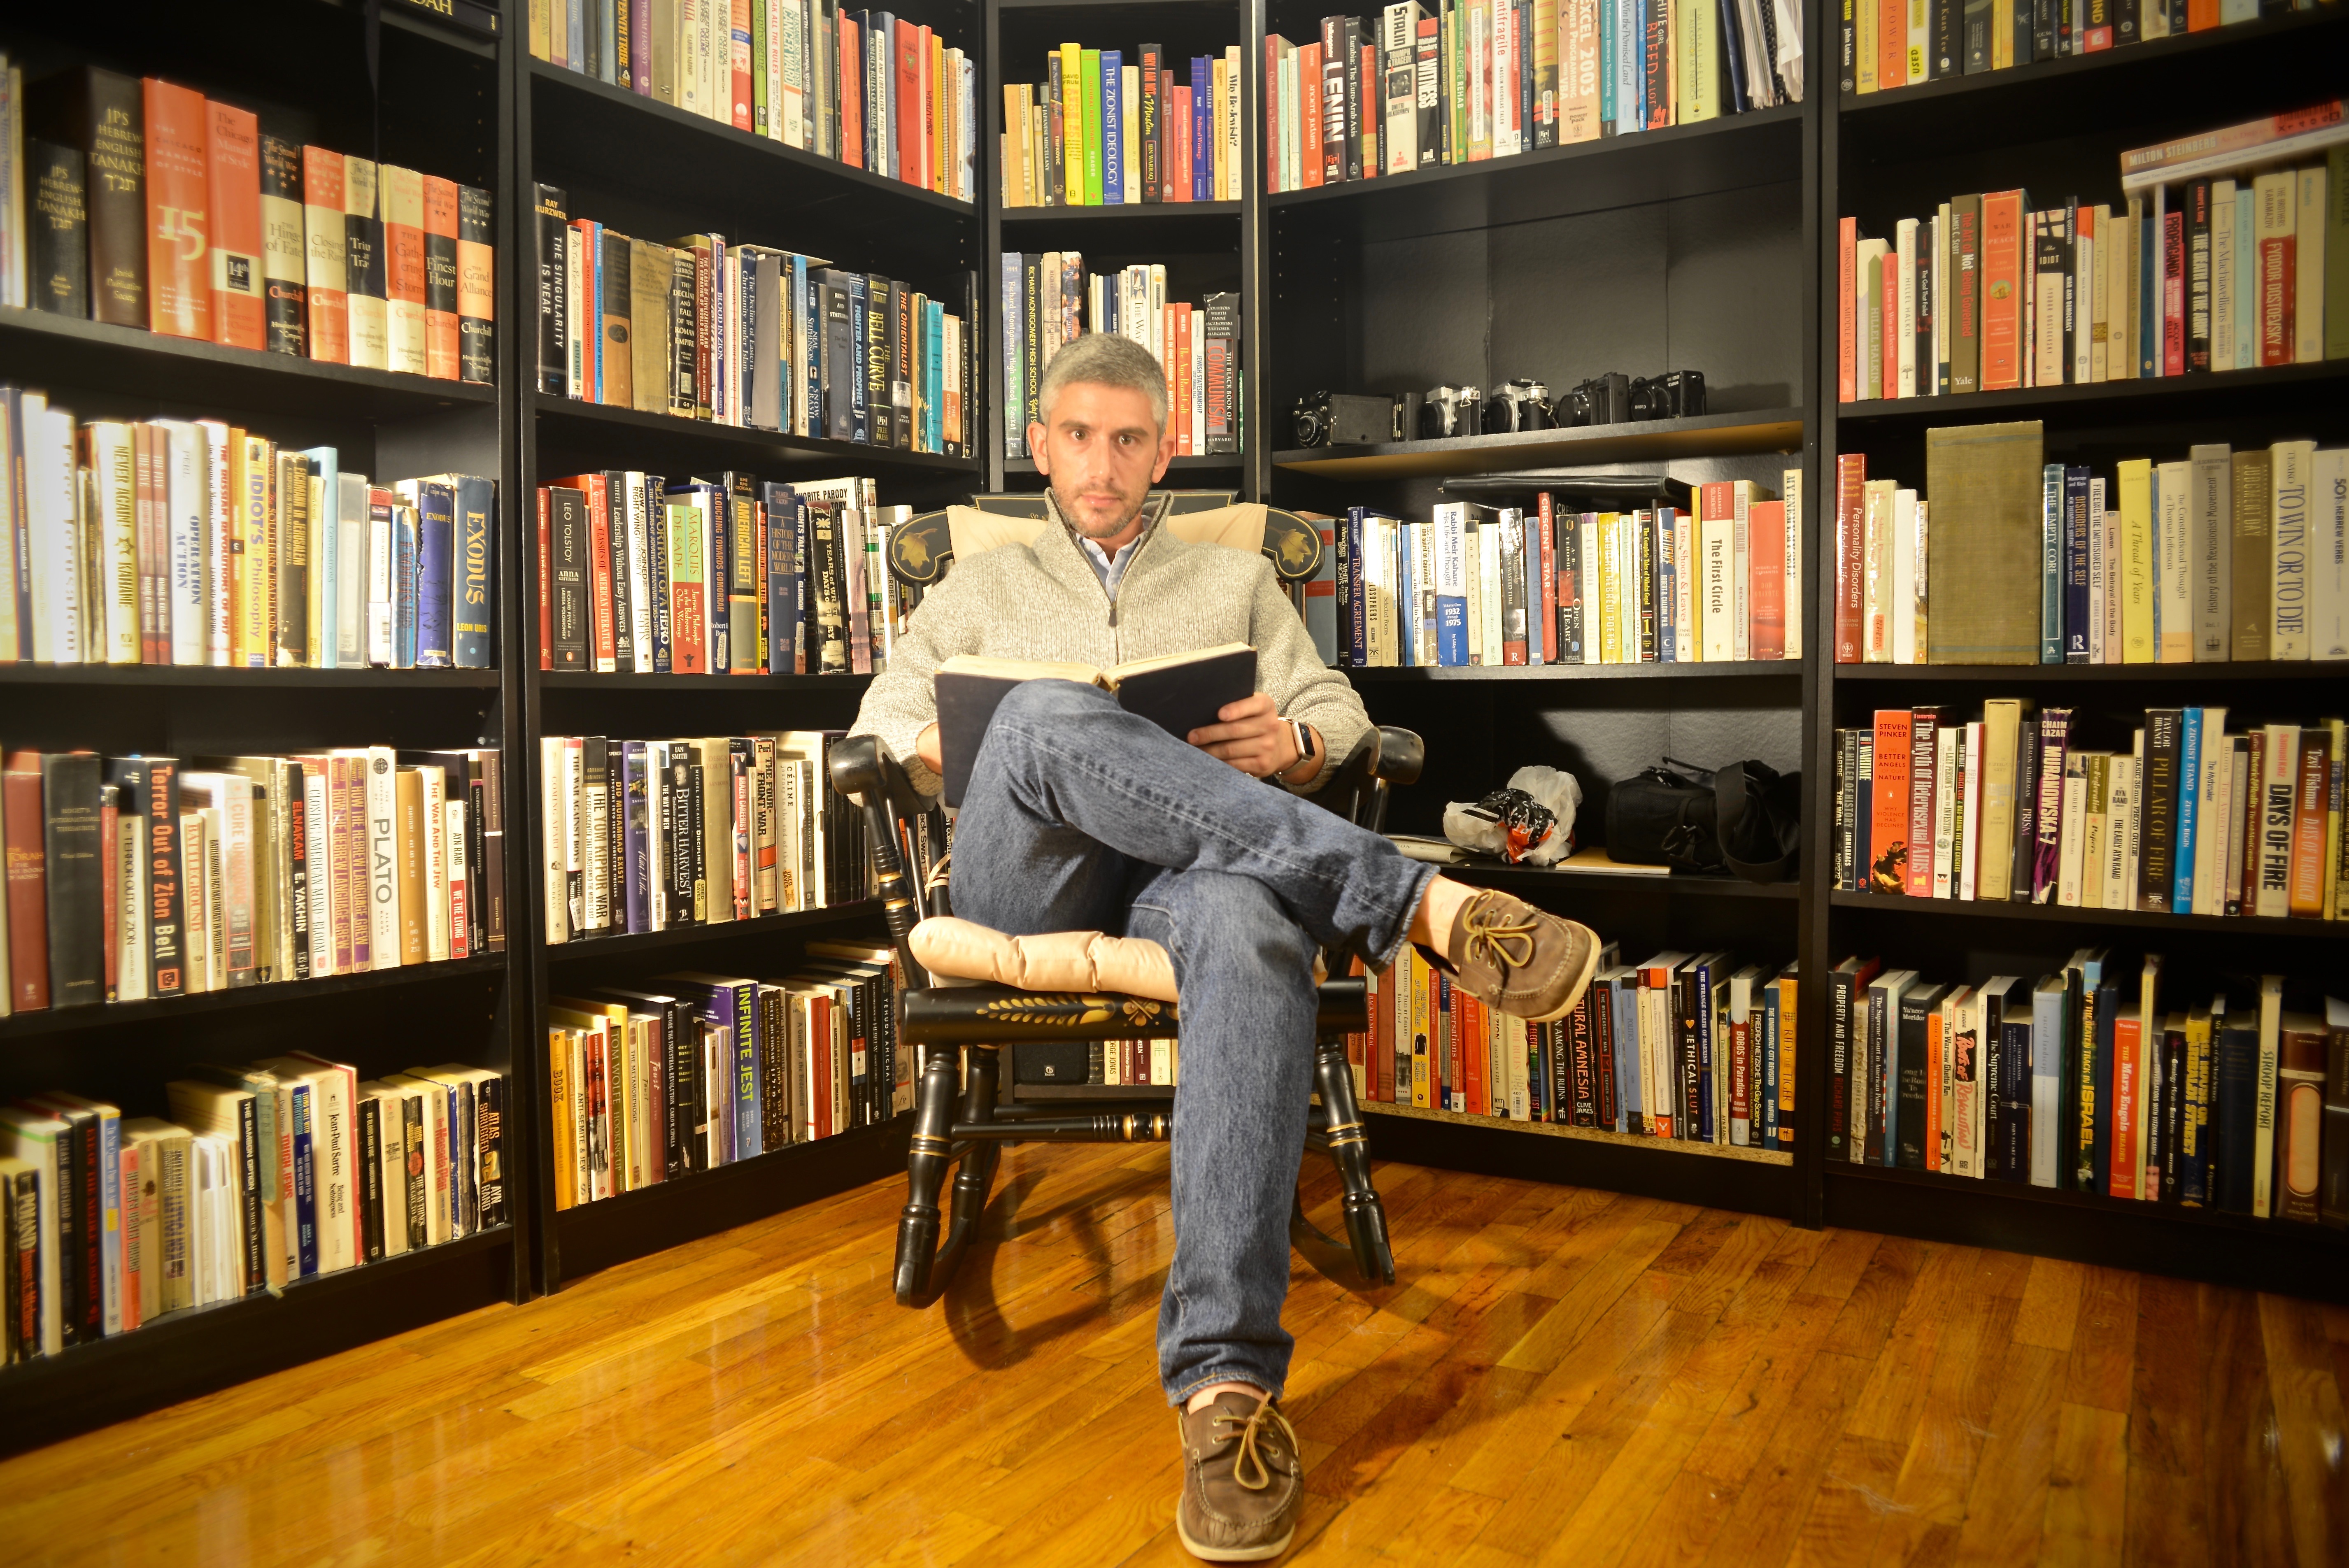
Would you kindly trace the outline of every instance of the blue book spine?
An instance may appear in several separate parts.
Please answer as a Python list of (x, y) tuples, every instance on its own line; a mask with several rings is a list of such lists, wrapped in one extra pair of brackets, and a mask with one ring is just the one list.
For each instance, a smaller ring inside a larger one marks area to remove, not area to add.
[(2064, 638), (2063, 554), (2065, 528), (2066, 471), (2062, 464), (2047, 464), (2043, 467), (2042, 511), (2042, 633), (2039, 662), (2044, 665), (2064, 663)]
[(2140, 219), (2139, 307), (2140, 379), (2157, 378), (2162, 376), (2163, 345), (2160, 268), (2162, 240), (2160, 225), (2155, 216), (2159, 191), (2147, 192)]
[(600, 325), (607, 318), (605, 288), (606, 271), (604, 263), (603, 224), (589, 220), (583, 240), (583, 255), (588, 276), (588, 295), (591, 318), (584, 346), (585, 355), (585, 376), (588, 401), (605, 402), (605, 334)]
[(926, 302), (926, 334), (924, 352), (926, 391), (922, 400), (926, 412), (926, 450), (936, 454), (945, 451), (945, 404), (944, 323), (946, 315), (943, 301), (935, 299)]
[(416, 663), (420, 589), (417, 509), (404, 506), (395, 509), (394, 571), (395, 574), (394, 667), (413, 668)]
[(1005, 457), (1016, 459), (1026, 456), (1025, 425), (1019, 414), (1024, 407), (1024, 355), (1025, 331), (1022, 253), (1009, 250), (1001, 255), (1003, 371), (1002, 439)]
[(2066, 468), (2064, 507), (2065, 521), (2063, 570), (2064, 592), (2064, 663), (2086, 664), (2090, 659), (2089, 537), (2092, 526), (2101, 526), (2101, 519), (2092, 524), (2089, 515), (2090, 471), (2085, 465)]
[(787, 486), (770, 481), (762, 484), (761, 506), (766, 521), (763, 532), (764, 556), (761, 563), (767, 628), (765, 674), (792, 673), (791, 647), (792, 609), (790, 594), (790, 491)]
[(1466, 606), (1464, 598), (1449, 594), (1438, 595), (1436, 630), (1437, 665), (1447, 666), (1464, 666), (1467, 663)]
[(419, 667), (445, 668), (452, 665), (452, 594), (455, 587), (454, 506), (451, 487), (437, 481), (422, 481), (416, 486), (419, 552), (415, 663)]
[(1992, 1128), (1998, 1136), (1997, 1150), (1991, 1161), (1992, 1176), (2010, 1181), (2027, 1184), (2030, 1174), (2030, 1130), (2033, 1030), (2027, 1011), (2018, 1016), (2009, 1016), (2001, 1022), (2002, 1052), (1998, 1071), (1998, 1118)]
[(1398, 665), (1403, 666), (1417, 665), (1417, 605), (1414, 565), (1413, 530), (1423, 525), (1406, 521), (1398, 523), (1392, 531), (1397, 540), (1395, 581), (1398, 613)]
[(653, 640), (653, 669), (656, 674), (673, 673), (672, 615), (669, 534), (670, 524), (665, 501), (665, 487), (661, 475), (647, 475), (645, 480), (647, 519), (647, 580), (651, 594), (650, 619)]
[(1364, 512), (1361, 506), (1349, 509), (1340, 531), (1340, 593), (1346, 624), (1346, 664), (1356, 668), (1368, 663), (1367, 631), (1363, 586), (1361, 540)]
[(1615, 130), (1618, 113), (1616, 87), (1617, 70), (1618, 28), (1617, 6), (1609, 0), (1601, 0), (1598, 6), (1599, 26), (1599, 111), (1602, 130)]
[(2191, 914), (2198, 828), (2198, 810), (2202, 752), (2204, 708), (2187, 707), (2182, 712), (2177, 813), (2177, 836), (2171, 909), (2177, 914)]
[(585, 74), (587, 54), (586, 48), (585, 9), (585, 5), (573, 5), (569, 10), (567, 32), (567, 61), (569, 68)]
[(1102, 50), (1100, 62), (1102, 119), (1102, 139), (1103, 160), (1103, 204), (1123, 204), (1127, 200), (1123, 182), (1123, 53), (1118, 50)]
[(459, 476), (452, 486), (457, 547), (452, 615), (453, 660), (456, 667), (485, 669), (495, 667), (495, 589), (497, 574), (494, 481), (482, 476)]
[[(1687, 655), (1681, 647), (1676, 616), (1677, 571), (1674, 558), (1678, 529), (1687, 525), (1676, 508), (1660, 507), (1654, 510), (1656, 533), (1658, 657), (1661, 663), (1677, 662)], [(1701, 559), (1702, 542), (1692, 541), (1698, 547), (1691, 552), (1692, 559)], [(1538, 605), (1537, 593), (1531, 596), (1530, 604)]]
[(1215, 150), (1210, 122), (1212, 61), (1205, 57), (1191, 60), (1193, 137), (1192, 145), (1195, 150), (1193, 161), (1192, 200), (1199, 201), (1210, 201), (1213, 196), (1212, 176)]
[(1632, 1133), (1645, 1133), (1639, 1043), (1637, 976), (1619, 980), (1612, 988), (1612, 1026), (1619, 1111), (1616, 1130)]
[(750, 426), (751, 410), (756, 407), (756, 382), (761, 366), (758, 351), (764, 332), (772, 328), (759, 319), (759, 291), (756, 285), (756, 255), (736, 250), (730, 254), (730, 271), (733, 273), (740, 296), (740, 329), (730, 355), (736, 367), (735, 384), (739, 390), (737, 407), (740, 423)]
[(310, 562), (310, 571), (319, 574), (324, 590), (318, 594), (316, 632), (320, 654), (317, 667), (336, 668), (339, 642), (338, 594), (335, 590), (341, 571), (338, 519), (338, 450), (332, 446), (321, 446), (300, 453), (310, 462), (311, 470), (320, 480), (320, 493), (325, 514), (318, 528), (319, 557)]
[(294, 1128), (294, 1164), (296, 1230), (296, 1263), (300, 1277), (316, 1276), (319, 1263), (313, 1146), (312, 1088), (307, 1084), (297, 1084), (293, 1088)]
[(719, 995), (719, 1021), (730, 1029), (734, 1045), (735, 1088), (735, 1152), (738, 1159), (750, 1158), (764, 1152), (755, 1000), (756, 985), (749, 983), (724, 988)]
[(632, 934), (650, 931), (650, 870), (648, 862), (650, 796), (646, 744), (638, 739), (623, 742), (623, 868), (626, 929)]

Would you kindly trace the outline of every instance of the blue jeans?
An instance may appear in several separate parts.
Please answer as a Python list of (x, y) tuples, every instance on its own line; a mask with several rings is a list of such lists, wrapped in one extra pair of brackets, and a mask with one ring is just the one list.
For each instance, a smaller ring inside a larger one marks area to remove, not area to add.
[(1316, 995), (1311, 971), (1317, 948), (1357, 953), (1381, 969), (1398, 951), (1434, 869), (1408, 860), (1385, 840), (1176, 739), (1095, 686), (1038, 679), (1017, 687), (998, 707), (960, 807), (954, 837), (952, 898), (957, 914), (1012, 935), (1092, 928), (1158, 941), (1171, 953), (1179, 990), (1181, 1088), (1174, 1119), (1172, 1202), (1177, 1243), (1162, 1304), (1158, 1341), (1162, 1381), (1173, 1404), (1211, 1381), (1242, 1380), (1278, 1393), (1283, 1388), (1293, 1342), (1278, 1320), (1289, 1277), (1288, 1222), (1309, 1107)]

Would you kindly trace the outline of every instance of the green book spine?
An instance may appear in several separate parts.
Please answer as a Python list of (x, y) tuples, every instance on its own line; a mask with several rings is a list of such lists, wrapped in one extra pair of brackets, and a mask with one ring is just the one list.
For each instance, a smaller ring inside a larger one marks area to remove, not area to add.
[(2334, 146), (2327, 154), (2323, 306), (2324, 310), (2323, 352), (2325, 359), (2349, 358), (2349, 146)]
[(1084, 205), (1103, 205), (1103, 103), (1100, 50), (1087, 48), (1081, 52), (1081, 90), (1084, 103), (1085, 134), (1083, 149)]

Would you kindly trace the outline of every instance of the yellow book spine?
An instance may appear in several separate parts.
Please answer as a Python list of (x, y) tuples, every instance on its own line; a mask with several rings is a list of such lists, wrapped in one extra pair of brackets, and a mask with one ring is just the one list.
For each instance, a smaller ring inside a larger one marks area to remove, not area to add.
[(1061, 46), (1065, 202), (1070, 205), (1084, 204), (1085, 96), (1083, 92), (1082, 50), (1080, 45), (1071, 43)]
[(2126, 459), (2116, 464), (2121, 521), (2121, 576), (2123, 663), (2155, 663), (2157, 656), (2154, 636), (2154, 543), (2151, 511), (2151, 459)]

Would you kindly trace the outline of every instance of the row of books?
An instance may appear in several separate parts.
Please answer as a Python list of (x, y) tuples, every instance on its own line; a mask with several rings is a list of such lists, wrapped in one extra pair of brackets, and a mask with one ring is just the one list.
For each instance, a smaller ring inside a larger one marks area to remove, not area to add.
[(976, 61), (934, 29), (881, 11), (848, 10), (828, 0), (532, 0), (527, 11), (531, 57), (715, 122), (967, 202), (976, 201)]
[(1299, 46), (1277, 34), (1265, 40), (1267, 190), (1281, 191), (1525, 153), (1562, 144), (1693, 123), (1802, 99), (1802, 8), (1773, 0), (1727, 0), (1726, 4), (1674, 4), (1672, 0), (1441, 0), (1433, 10), (1413, 0), (1386, 5), (1375, 23), (1344, 15), (1322, 18), (1319, 36)]
[[(1139, 1037), (1076, 1042), (1045, 1042), (1022, 1044), (1015, 1057), (1019, 1083), (1054, 1085), (1071, 1083), (1109, 1087), (1174, 1087), (1179, 1084), (1179, 1040), (1174, 1037)], [(1357, 1084), (1361, 1083), (1359, 1053), (1355, 1061)]]
[(823, 260), (704, 232), (665, 244), (630, 238), (589, 219), (569, 219), (563, 190), (536, 185), (538, 386), (544, 394), (729, 425), (953, 456), (966, 455), (973, 342), (963, 314), (947, 312), (945, 302), (886, 277), (833, 270)]
[[(1928, 499), (1889, 479), (1868, 479), (1865, 454), (1840, 454), (1837, 467), (1837, 662), (1983, 663), (1984, 645), (1963, 617), (1953, 625), (1936, 615), (1996, 552), (2009, 577), (2038, 576), (2035, 662), (2086, 665), (2349, 659), (2349, 449), (2318, 449), (2313, 441), (2292, 440), (2240, 451), (2220, 443), (2192, 445), (2184, 459), (2121, 459), (2107, 475), (2086, 464), (2040, 464), (2032, 516), (1936, 515)], [(2018, 427), (1980, 427), (1951, 445), (1928, 433), (1930, 485), (1971, 495), (1978, 436)], [(2020, 481), (2023, 441), (2002, 462)], [(1937, 570), (1959, 581), (1937, 594)]]
[(2264, 12), (2257, 0), (2123, 0), (2118, 4), (2097, 4), (2091, 0), (1995, 0), (1968, 7), (1960, 0), (1933, 0), (1930, 6), (1901, 0), (1852, 0), (1840, 7), (1841, 91), (1847, 95), (1887, 91), (1962, 75), (2000, 70), (2257, 20)]
[(183, 761), (169, 756), (102, 757), (91, 751), (7, 750), (0, 780), (0, 831), (8, 866), (0, 923), (0, 1014), (155, 998), (463, 958), (505, 946), (499, 751), (402, 752), (367, 747), (287, 757), (248, 756)]
[(887, 1119), (911, 1106), (912, 1063), (896, 1045), (894, 991), (898, 977), (890, 948), (821, 940), (808, 944), (792, 972), (771, 982), (689, 971), (652, 976), (636, 987), (602, 987), (549, 1003), (548, 1044), (557, 1209), (571, 1208)]
[(1159, 360), (1170, 395), (1167, 419), (1177, 456), (1236, 453), (1241, 449), (1243, 393), (1240, 349), (1241, 296), (1236, 292), (1209, 292), (1197, 303), (1169, 300), (1164, 263), (1133, 263), (1112, 273), (1088, 273), (1080, 252), (1005, 253), (1000, 256), (1004, 343), (1004, 446), (1007, 458), (1032, 458), (1028, 428), (1040, 418), (1039, 397), (1042, 376), (1061, 346), (1088, 332), (1122, 334), (1149, 349)]
[(889, 532), (910, 515), (907, 507), (877, 507), (870, 478), (780, 484), (733, 472), (678, 482), (636, 470), (571, 475), (537, 491), (539, 667), (545, 670), (632, 674), (865, 674), (885, 670), (895, 636), (920, 595), (886, 571)]
[(2349, 356), (2349, 205), (2326, 200), (2349, 176), (2349, 147), (2335, 147), (2328, 162), (2150, 188), (2129, 197), (2125, 207), (2073, 201), (2036, 211), (2023, 190), (1956, 196), (1927, 218), (1898, 220), (1892, 240), (1863, 237), (1852, 217), (1838, 228), (1839, 397), (1846, 401), (2097, 383), (2315, 362)]
[(293, 449), (220, 419), (78, 420), (40, 392), (0, 382), (0, 458), (17, 482), (0, 487), (0, 664), (330, 668), (492, 668), (493, 663), (497, 566), (494, 480), (451, 473), (382, 485), (342, 469), (337, 448)]
[(1002, 203), (1006, 208), (1232, 201), (1243, 196), (1241, 134), (1241, 48), (1235, 44), (1219, 55), (1193, 57), (1185, 72), (1176, 71), (1163, 45), (1144, 43), (1132, 51), (1091, 49), (1071, 42), (1047, 53), (1045, 82), (1005, 85), (1001, 151)]
[(0, 71), (10, 82), (0, 148), (0, 251), (6, 257), (0, 302), (180, 337), (444, 379), (489, 383), (494, 364), (495, 231), (491, 193), (450, 180), (265, 134), (253, 111), (153, 77), (139, 79), (94, 67), (80, 67), (20, 88), (21, 72), (0, 56)]
[(1495, 1012), (1464, 994), (1413, 948), (1383, 975), (1373, 975), (1370, 1032), (1348, 1039), (1357, 1093), (1361, 1100), (1732, 1147), (1792, 1150), (1795, 1124), (1796, 971), (1744, 964), (1727, 953), (1664, 952), (1638, 965), (1622, 965), (1616, 943), (1602, 948), (1595, 978), (1576, 1008), (1556, 1023), (1534, 1024)]
[(544, 934), (550, 944), (751, 920), (854, 902), (868, 895), (867, 841), (855, 804), (832, 789), (827, 765), (836, 732), (792, 731), (646, 741), (569, 735), (541, 738), (541, 779), (549, 896)]
[(300, 1049), (245, 1065), (198, 1063), (163, 1088), (168, 1117), (124, 1117), (115, 1105), (61, 1091), (30, 1096), (0, 1109), (0, 1262), (5, 1270), (5, 1363), (15, 1364), (138, 1329), (171, 1312), (223, 1303), (453, 1240), (507, 1222), (504, 1077), (455, 1062), (363, 1080), (356, 1068)]
[(1847, 958), (1830, 974), (1827, 1159), (2349, 1228), (2349, 1004), (2327, 997), (2322, 1013), (2287, 1009), (2283, 975), (2191, 991), (2184, 1007), (2160, 954), (2147, 954), (2137, 967), (2102, 947), (2077, 950), (2057, 974), (1992, 976), (1977, 986), (1930, 982), (1918, 969), (1884, 970), (1878, 959)]
[[(1344, 665), (1358, 666), (1725, 662), (1801, 658), (1801, 473), (1787, 469), (1784, 501), (1745, 480), (1707, 482), (1689, 497), (1696, 505), (1585, 514), (1569, 511), (1543, 491), (1533, 509), (1439, 502), (1430, 521), (1402, 521), (1357, 507), (1334, 522), (1335, 648)], [(1305, 612), (1310, 626), (1319, 600), (1309, 595)]]
[(2181, 914), (2340, 919), (2341, 915), (2344, 720), (2263, 724), (2230, 736), (2224, 707), (2146, 709), (2126, 752), (2082, 745), (2086, 716), (2066, 707), (2033, 708), (2026, 699), (1990, 699), (1976, 721), (1939, 707), (1878, 710), (1869, 726), (1837, 729), (1835, 874), (1838, 888), (1920, 897), (1997, 900)]

